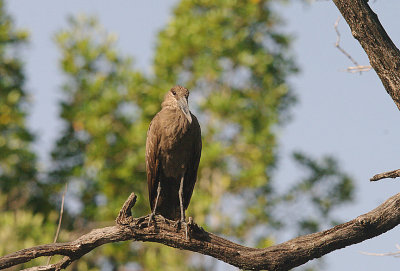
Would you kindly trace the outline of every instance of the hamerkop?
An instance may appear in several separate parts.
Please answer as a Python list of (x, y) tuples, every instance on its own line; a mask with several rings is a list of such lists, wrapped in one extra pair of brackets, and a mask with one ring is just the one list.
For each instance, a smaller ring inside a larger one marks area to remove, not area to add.
[(202, 146), (201, 137), (201, 130), (197, 119), (189, 110), (188, 104), (189, 90), (181, 86), (175, 86), (165, 95), (161, 111), (157, 113), (151, 122), (147, 133), (146, 150), (146, 161), (147, 177), (150, 205), (152, 212), (149, 218), (149, 224), (155, 213), (160, 214), (166, 218), (184, 223), (186, 228), (185, 217), (185, 211), (189, 204), (196, 181)]

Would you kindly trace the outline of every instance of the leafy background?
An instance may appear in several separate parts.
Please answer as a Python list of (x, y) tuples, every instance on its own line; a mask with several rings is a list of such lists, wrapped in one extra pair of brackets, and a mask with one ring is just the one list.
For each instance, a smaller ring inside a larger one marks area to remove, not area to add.
[[(143, 191), (143, 171), (140, 144), (144, 139), (140, 133), (146, 130), (150, 118), (158, 109), (162, 95), (175, 81), (187, 83), (193, 91), (191, 107), (198, 115), (205, 111), (204, 123), (209, 125), (204, 136), (210, 150), (203, 152), (201, 180), (189, 211), (194, 212), (196, 221), (204, 221), (210, 229), (251, 244), (267, 245), (294, 236), (299, 232), (314, 230), (340, 216), (346, 218), (343, 207), (332, 216), (326, 208), (340, 201), (342, 197), (332, 197), (331, 180), (346, 184), (347, 177), (331, 158), (322, 158), (326, 153), (340, 155), (342, 150), (348, 155), (340, 158), (348, 172), (357, 172), (352, 165), (360, 165), (360, 178), (364, 181), (376, 171), (377, 163), (389, 168), (390, 162), (379, 159), (380, 152), (387, 154), (395, 151), (387, 149), (388, 139), (396, 137), (387, 118), (379, 117), (389, 115), (393, 106), (389, 101), (377, 108), (376, 103), (384, 99), (381, 91), (369, 92), (369, 97), (357, 84), (369, 82), (371, 74), (363, 75), (358, 81), (352, 76), (338, 72), (345, 62), (330, 45), (335, 33), (323, 40), (336, 16), (325, 24), (315, 25), (307, 12), (317, 9), (319, 18), (328, 11), (334, 14), (335, 8), (325, 3), (325, 7), (315, 4), (302, 10), (303, 6), (278, 6), (273, 2), (270, 7), (280, 12), (260, 19), (272, 18), (267, 28), (277, 32), (281, 37), (275, 49), (280, 54), (286, 66), (278, 66), (288, 74), (297, 66), (304, 72), (300, 76), (288, 78), (284, 73), (272, 77), (277, 80), (261, 88), (275, 90), (277, 104), (286, 105), (278, 109), (273, 103), (263, 114), (257, 104), (250, 104), (251, 111), (258, 116), (250, 123), (236, 115), (224, 122), (232, 132), (227, 135), (221, 134), (218, 123), (214, 124), (206, 118), (218, 119), (229, 117), (225, 112), (227, 106), (235, 108), (242, 100), (262, 102), (261, 96), (255, 96), (244, 87), (230, 84), (235, 82), (235, 70), (242, 62), (229, 63), (226, 58), (240, 61), (243, 50), (220, 40), (220, 28), (204, 22), (222, 22), (227, 34), (239, 36), (234, 42), (240, 42), (244, 33), (229, 33), (229, 27), (238, 21), (229, 7), (232, 1), (218, 1), (212, 12), (207, 12), (208, 1), (201, 1), (200, 11), (189, 1), (183, 1), (169, 20), (170, 24), (155, 41), (155, 54), (154, 69), (156, 76), (151, 76), (148, 69), (131, 64), (129, 58), (117, 45), (123, 43), (123, 34), (117, 42), (111, 32), (100, 28), (94, 20), (77, 16), (57, 28), (50, 34), (57, 32), (55, 40), (58, 45), (63, 76), (48, 93), (57, 93), (63, 100), (61, 115), (65, 121), (58, 135), (58, 147), (53, 148), (53, 162), (46, 161), (39, 175), (34, 167), (31, 172), (41, 181), (31, 183), (40, 196), (54, 205), (43, 210), (31, 210), (40, 218), (35, 220), (38, 228), (43, 223), (49, 226), (47, 237), (51, 241), (54, 231), (60, 195), (53, 193), (61, 189), (65, 180), (69, 182), (68, 202), (70, 211), (65, 221), (65, 231), (62, 237), (68, 240), (91, 227), (102, 226), (112, 220), (125, 197), (118, 191)], [(172, 267), (191, 255), (176, 256), (176, 251), (156, 245), (142, 246), (136, 243), (132, 250), (125, 244), (121, 246), (106, 246), (75, 266), (80, 270), (101, 266), (110, 267), (124, 261), (132, 261), (143, 252), (140, 264), (154, 271), (152, 256), (161, 260), (157, 263)], [(277, 19), (277, 15), (300, 11), (304, 15), (300, 21), (287, 16), (297, 24), (310, 20), (300, 36), (295, 46), (285, 50), (285, 43), (292, 44), (289, 33)], [(220, 208), (210, 211), (208, 206), (223, 206), (222, 201), (234, 202), (251, 219), (236, 218), (223, 228)], [(256, 1), (248, 3), (237, 11), (241, 23), (245, 26), (257, 20), (257, 16), (242, 16), (261, 12), (254, 8)], [(350, 218), (375, 206), (378, 202), (370, 191), (360, 210), (351, 209)], [(355, 109), (354, 101), (358, 101), (349, 90), (353, 83), (356, 93), (363, 92), (363, 108)], [(251, 153), (236, 153), (235, 144), (258, 145)], [(276, 126), (278, 120), (287, 122), (288, 115), (295, 119), (282, 136), (282, 129)], [(267, 168), (267, 176), (261, 171), (247, 171), (246, 163), (262, 162), (257, 168)], [(257, 123), (263, 115), (272, 128), (257, 129)], [(201, 49), (214, 39), (213, 48), (218, 51), (218, 56)], [(209, 179), (204, 172), (217, 175), (223, 182), (207, 184)], [(219, 92), (204, 93), (205, 83), (216, 85)], [(388, 122), (386, 132), (371, 135), (374, 127), (380, 127)], [(372, 101), (374, 105), (369, 118), (364, 116), (366, 104)], [(300, 94), (304, 103), (293, 107), (292, 97)], [(148, 212), (145, 195), (137, 214)], [(291, 66), (290, 61), (292, 55), (299, 56), (301, 65)], [(46, 72), (41, 72), (46, 77), (38, 83), (39, 89), (51, 80)], [(193, 268), (199, 268), (199, 256), (189, 258)], [(256, 68), (255, 83), (247, 82), (255, 91), (259, 86)], [(303, 214), (316, 214), (316, 218), (299, 216), (299, 210), (309, 210)], [(266, 147), (265, 158), (251, 156)], [(283, 150), (276, 149), (277, 135), (283, 142)], [(235, 172), (228, 166), (233, 163), (241, 168), (241, 172)], [(330, 84), (325, 81), (333, 75), (340, 77)], [(40, 146), (50, 149), (49, 144), (39, 138)], [(139, 34), (126, 48), (141, 41)], [(222, 97), (227, 94), (237, 98), (229, 102)], [(277, 88), (280, 79), (289, 87)], [(250, 55), (257, 54), (256, 47), (250, 46)], [(293, 156), (297, 159), (291, 159), (293, 149), (303, 151)], [(307, 112), (303, 111), (309, 101), (314, 101)], [(325, 61), (316, 62), (315, 53)], [(39, 18), (33, 13), (23, 18)], [(320, 28), (322, 34), (315, 38), (315, 32)], [(327, 51), (334, 56), (324, 60)], [(111, 121), (114, 125), (111, 132), (107, 126)], [(210, 188), (216, 197), (210, 200)], [(21, 232), (21, 241), (29, 239)], [(365, 167), (367, 159), (371, 166), (366, 171)], [(213, 95), (213, 99), (204, 99), (205, 95)], [(29, 46), (23, 54), (29, 56)], [(269, 63), (262, 58), (257, 63)], [(384, 145), (378, 145), (386, 135)], [(224, 148), (223, 158), (218, 148)], [(240, 165), (235, 159), (243, 157)], [(247, 182), (247, 174), (254, 178)], [(386, 183), (384, 188), (393, 193)], [(265, 136), (273, 141), (264, 142)], [(308, 78), (301, 83), (299, 77)], [(277, 152), (282, 158), (276, 160)], [(54, 70), (55, 62), (49, 67)], [(378, 81), (375, 88), (381, 88)], [(206, 264), (215, 263), (209, 259)], [(41, 65), (39, 70), (48, 68)], [(61, 8), (53, 6), (54, 11)], [(21, 106), (23, 112), (27, 107)]]

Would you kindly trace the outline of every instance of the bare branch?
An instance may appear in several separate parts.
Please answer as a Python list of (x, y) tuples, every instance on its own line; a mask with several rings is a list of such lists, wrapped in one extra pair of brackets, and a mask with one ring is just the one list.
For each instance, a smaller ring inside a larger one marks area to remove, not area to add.
[(336, 39), (335, 47), (345, 55), (355, 66), (359, 66), (359, 65), (356, 60), (352, 58), (352, 56), (343, 49), (340, 45), (340, 33), (338, 29), (338, 25), (340, 20), (340, 17), (338, 17), (334, 24), (334, 28), (336, 32), (337, 36), (337, 41)]
[(392, 256), (397, 258), (400, 257), (400, 249), (400, 245), (396, 244), (396, 247), (399, 251), (395, 252), (383, 253), (376, 253), (364, 252), (360, 252), (363, 254), (373, 256)]
[[(60, 210), (59, 219), (57, 228), (55, 236), (53, 243), (56, 243), (58, 238), (61, 226), (62, 218), (63, 217), (64, 203), (66, 192), (67, 192), (68, 184), (66, 182), (65, 186), (65, 189), (62, 196), (62, 200)], [(50, 256), (47, 261), (47, 264), (48, 266), (52, 257)]]
[(127, 240), (160, 243), (172, 247), (196, 252), (213, 257), (240, 268), (255, 270), (265, 269), (270, 270), (288, 270), (343, 247), (357, 243), (381, 234), (400, 224), (400, 193), (390, 198), (375, 209), (348, 222), (324, 231), (298, 237), (289, 241), (263, 249), (246, 247), (232, 242), (205, 231), (190, 220), (188, 224), (189, 234), (189, 239), (185, 239), (185, 229), (176, 227), (174, 221), (167, 220), (158, 215), (155, 218), (155, 223), (148, 225), (148, 216), (137, 218), (131, 218), (129, 206), (133, 206), (137, 197), (132, 193), (122, 208), (117, 220), (122, 224), (93, 230), (74, 241), (69, 242), (43, 245), (21, 250), (0, 258), (0, 269), (17, 265), (42, 256), (57, 255), (67, 256), (59, 263), (28, 270), (59, 270), (66, 267), (71, 263), (97, 247), (107, 243), (118, 242)]
[(386, 178), (395, 178), (400, 177), (400, 169), (398, 169), (396, 170), (390, 171), (374, 175), (371, 179), (370, 177), (370, 181), (377, 181)]
[(372, 66), (368, 65), (367, 66), (359, 65), (360, 66), (349, 67), (344, 71), (346, 71), (350, 73), (359, 73), (369, 71), (372, 69)]
[(365, 252), (361, 252), (362, 254), (372, 256), (392, 256), (399, 257), (400, 252), (396, 252), (384, 253), (377, 253)]
[(340, 19), (340, 17), (338, 17), (334, 24), (334, 28), (336, 32), (337, 36), (337, 41), (336, 39), (335, 47), (347, 57), (355, 66), (353, 67), (348, 67), (345, 71), (352, 73), (356, 73), (357, 72), (361, 73), (362, 72), (371, 70), (372, 68), (370, 65), (366, 66), (359, 65), (357, 61), (346, 51), (340, 46), (340, 40), (341, 36), (339, 30), (338, 31), (338, 26)]
[(392, 41), (381, 24), (377, 16), (368, 5), (368, 1), (362, 0), (332, 0), (335, 4), (347, 22), (355, 39), (357, 39), (367, 54), (371, 65), (378, 75), (386, 90), (400, 110), (400, 52), (399, 50)]
[(67, 182), (65, 185), (65, 189), (62, 196), (62, 200), (60, 210), (59, 220), (57, 229), (53, 243), (57, 243), (56, 242), (58, 238), (61, 226), (62, 219), (63, 215), (64, 205), (65, 196), (67, 191), (68, 185), (67, 187)]

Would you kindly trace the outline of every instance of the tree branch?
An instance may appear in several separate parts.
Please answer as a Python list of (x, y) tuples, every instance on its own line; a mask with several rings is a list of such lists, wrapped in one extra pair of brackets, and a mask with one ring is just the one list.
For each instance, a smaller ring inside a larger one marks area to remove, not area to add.
[(400, 169), (398, 169), (396, 170), (390, 171), (374, 175), (371, 179), (370, 177), (370, 181), (377, 181), (386, 178), (395, 178), (400, 177)]
[(355, 66), (359, 66), (358, 62), (345, 50), (340, 46), (340, 42), (341, 38), (340, 31), (339, 33), (338, 27), (340, 19), (340, 17), (338, 17), (334, 24), (334, 28), (337, 35), (337, 39), (335, 43), (335, 47), (347, 57)]
[(394, 44), (379, 21), (377, 16), (370, 8), (366, 0), (332, 0), (335, 4), (345, 19), (349, 26), (353, 35), (359, 42), (369, 57), (370, 63), (382, 82), (386, 90), (400, 110), (400, 51)]
[(71, 263), (97, 247), (107, 243), (118, 242), (127, 240), (160, 243), (172, 247), (196, 252), (213, 257), (240, 268), (255, 270), (265, 269), (272, 270), (288, 270), (338, 249), (357, 243), (381, 234), (400, 224), (400, 193), (390, 198), (375, 209), (348, 222), (324, 231), (298, 237), (284, 243), (261, 249), (242, 246), (207, 232), (190, 220), (188, 224), (189, 238), (185, 239), (185, 230), (181, 227), (177, 227), (175, 222), (163, 218), (159, 215), (155, 216), (155, 222), (148, 225), (148, 216), (137, 218), (131, 218), (130, 209), (136, 201), (136, 196), (132, 193), (122, 208), (117, 219), (117, 225), (93, 230), (72, 242), (42, 245), (18, 251), (0, 258), (0, 269), (17, 265), (42, 256), (59, 255), (65, 255), (64, 259), (55, 264), (27, 269), (31, 271), (36, 270), (59, 270), (65, 268)]

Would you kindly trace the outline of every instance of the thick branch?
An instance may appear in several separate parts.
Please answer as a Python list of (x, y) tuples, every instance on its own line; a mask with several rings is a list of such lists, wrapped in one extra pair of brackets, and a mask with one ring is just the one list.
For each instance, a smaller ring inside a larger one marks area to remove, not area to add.
[(274, 270), (287, 270), (303, 264), (308, 261), (349, 245), (357, 243), (381, 234), (400, 224), (400, 193), (390, 198), (377, 208), (348, 222), (334, 227), (328, 230), (295, 238), (284, 243), (262, 249), (246, 247), (229, 241), (206, 231), (189, 220), (189, 239), (186, 239), (184, 229), (176, 227), (174, 223), (159, 216), (155, 217), (155, 223), (148, 224), (148, 216), (137, 218), (131, 218), (129, 206), (133, 206), (137, 196), (132, 194), (125, 203), (118, 217), (118, 225), (94, 230), (74, 241), (62, 243), (43, 245), (21, 250), (12, 254), (0, 257), (0, 269), (23, 263), (42, 256), (57, 255), (67, 256), (60, 263), (40, 267), (30, 270), (60, 270), (81, 257), (95, 248), (104, 244), (128, 240), (160, 243), (177, 248), (197, 252), (214, 257), (239, 268), (257, 270), (263, 269)]
[(400, 52), (389, 37), (379, 21), (377, 16), (371, 9), (366, 0), (333, 0), (333, 1), (343, 16), (350, 27), (352, 34), (359, 42), (369, 57), (370, 63), (378, 75), (388, 93), (394, 101), (400, 110)]

